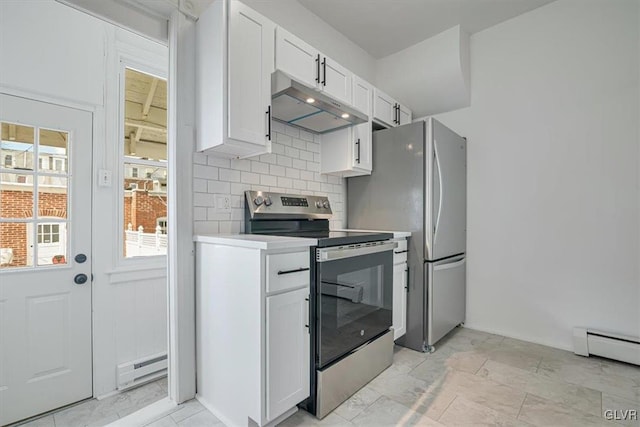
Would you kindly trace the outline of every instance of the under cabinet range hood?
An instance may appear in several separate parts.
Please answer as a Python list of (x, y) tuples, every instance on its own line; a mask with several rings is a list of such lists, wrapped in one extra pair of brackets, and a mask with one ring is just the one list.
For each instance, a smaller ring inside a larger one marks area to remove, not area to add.
[(308, 87), (292, 79), (279, 70), (272, 74), (272, 119), (318, 134), (330, 132), (343, 128), (363, 123), (368, 121), (368, 116), (342, 103), (335, 100), (324, 93)]

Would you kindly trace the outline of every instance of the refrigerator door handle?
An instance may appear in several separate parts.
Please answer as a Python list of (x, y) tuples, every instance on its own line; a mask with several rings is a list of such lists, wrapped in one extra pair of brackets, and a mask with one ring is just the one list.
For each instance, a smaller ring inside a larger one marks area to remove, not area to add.
[(436, 141), (434, 139), (433, 148), (434, 148), (435, 164), (437, 168), (438, 174), (439, 190), (439, 194), (438, 209), (434, 229), (433, 241), (435, 242), (437, 237), (437, 232), (440, 220), (442, 210), (443, 198), (443, 189), (442, 172), (439, 159), (437, 145)]

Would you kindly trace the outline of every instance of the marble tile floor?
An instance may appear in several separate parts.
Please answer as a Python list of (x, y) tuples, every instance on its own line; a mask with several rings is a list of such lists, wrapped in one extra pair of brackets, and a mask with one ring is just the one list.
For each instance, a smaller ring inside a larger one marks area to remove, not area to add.
[[(640, 367), (595, 357), (583, 358), (570, 352), (459, 327), (438, 344), (436, 353), (424, 354), (400, 347), (395, 347), (394, 364), (321, 421), (301, 410), (279, 425), (283, 427), (306, 426), (515, 426), (640, 426), (640, 420), (608, 420), (605, 415), (612, 414), (622, 419), (623, 411), (634, 410), (640, 417)], [(221, 422), (196, 401), (192, 400), (176, 408), (174, 412), (151, 424), (147, 427), (224, 427)], [(101, 424), (59, 424), (55, 415), (56, 427)], [(34, 424), (30, 426), (51, 426), (55, 424)]]
[(25, 423), (20, 423), (15, 426), (28, 427), (93, 427), (104, 426), (141, 409), (148, 405), (166, 397), (168, 393), (167, 386), (167, 377), (101, 400), (91, 399), (44, 416)]

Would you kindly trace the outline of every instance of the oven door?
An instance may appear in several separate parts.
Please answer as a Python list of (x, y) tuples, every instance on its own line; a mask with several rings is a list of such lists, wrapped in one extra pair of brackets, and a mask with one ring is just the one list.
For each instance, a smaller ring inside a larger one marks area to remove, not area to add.
[(321, 369), (389, 329), (392, 325), (393, 261), (393, 249), (397, 246), (396, 242), (386, 241), (347, 247), (322, 248), (317, 250), (316, 255), (317, 264), (316, 293), (318, 323), (317, 327), (318, 337), (318, 368)]

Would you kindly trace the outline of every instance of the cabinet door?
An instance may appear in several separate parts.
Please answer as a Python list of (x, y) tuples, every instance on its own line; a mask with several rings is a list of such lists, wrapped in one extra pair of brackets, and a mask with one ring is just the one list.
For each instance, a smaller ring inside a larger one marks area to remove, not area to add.
[(396, 126), (394, 122), (395, 112), (394, 108), (396, 104), (395, 100), (377, 89), (374, 89), (373, 115), (375, 120), (389, 127), (394, 127)]
[(400, 121), (399, 125), (404, 125), (412, 122), (412, 112), (406, 107), (402, 105), (400, 105), (399, 113), (399, 117)]
[(353, 146), (352, 155), (353, 153), (352, 164), (353, 168), (361, 169), (366, 171), (371, 172), (372, 168), (372, 131), (371, 122), (367, 122), (353, 127), (353, 140), (352, 142)]
[(266, 147), (268, 140), (268, 123), (271, 100), (271, 74), (273, 70), (274, 40), (275, 25), (270, 21), (238, 1), (232, 1), (229, 16), (228, 79), (228, 134), (229, 138)]
[(321, 83), (321, 87), (323, 91), (335, 99), (350, 105), (352, 102), (352, 73), (331, 59), (323, 55), (321, 66), (322, 76)]
[(373, 87), (369, 83), (354, 75), (353, 78), (353, 100), (352, 105), (357, 109), (371, 117), (372, 113)]
[(394, 341), (406, 333), (406, 318), (407, 296), (407, 277), (408, 273), (407, 268), (407, 263), (394, 265), (393, 288), (393, 319)]
[(267, 419), (272, 420), (298, 404), (309, 396), (310, 386), (310, 338), (308, 325), (309, 317), (309, 289), (306, 288), (273, 296), (266, 297), (266, 381)]
[(311, 46), (280, 27), (279, 26), (276, 31), (275, 67), (299, 82), (313, 88), (318, 87), (320, 80), (321, 64), (321, 60), (319, 52)]

